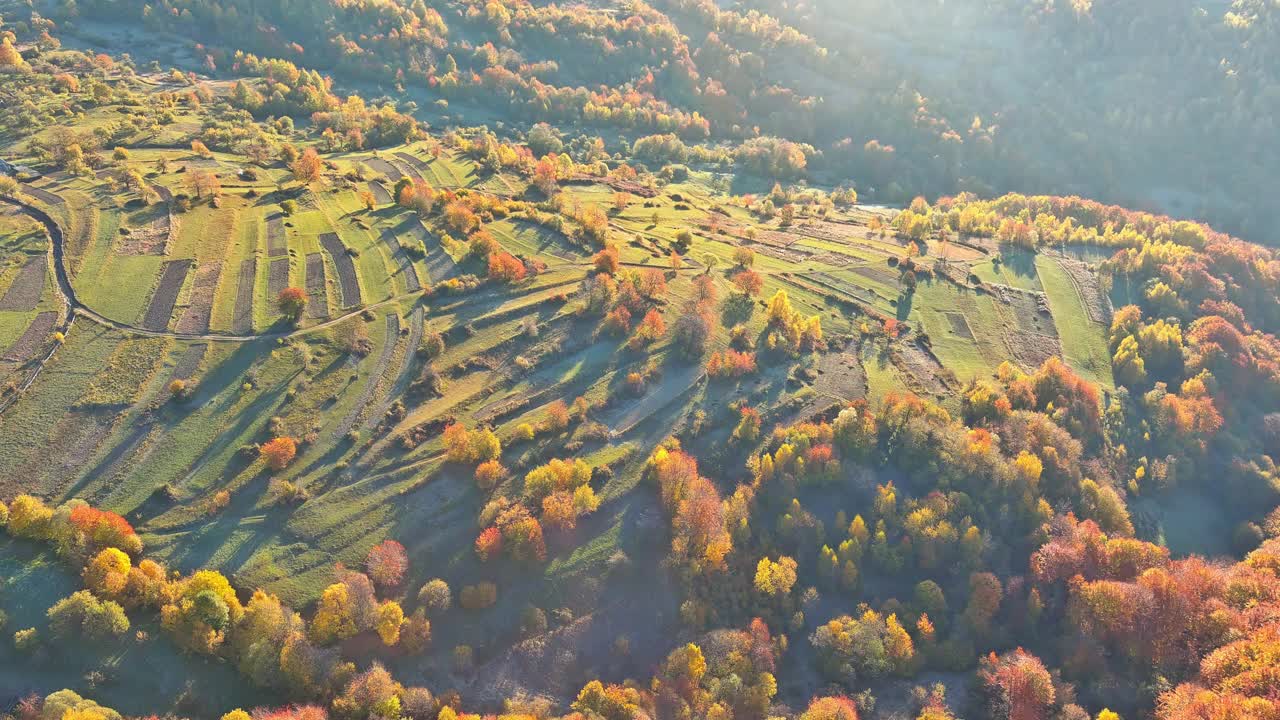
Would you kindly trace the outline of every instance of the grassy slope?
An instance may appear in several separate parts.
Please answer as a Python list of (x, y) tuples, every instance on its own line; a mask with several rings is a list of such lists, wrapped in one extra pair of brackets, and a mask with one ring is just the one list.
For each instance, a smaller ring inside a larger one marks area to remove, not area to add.
[(1070, 278), (1057, 262), (1047, 256), (1037, 256), (1036, 266), (1041, 282), (1049, 299), (1050, 309), (1062, 343), (1063, 350), (1067, 363), (1084, 378), (1108, 388), (1115, 387), (1107, 344), (1105, 328), (1090, 321), (1086, 307)]

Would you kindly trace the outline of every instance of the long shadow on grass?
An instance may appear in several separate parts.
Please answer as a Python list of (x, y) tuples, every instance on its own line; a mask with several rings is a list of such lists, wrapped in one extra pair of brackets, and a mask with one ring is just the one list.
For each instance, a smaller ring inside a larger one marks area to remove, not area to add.
[[(327, 451), (311, 460), (306, 466), (296, 473), (295, 477), (304, 478), (323, 466), (333, 464), (351, 449), (351, 443), (344, 434), (343, 436), (334, 437)], [(329, 373), (334, 366), (345, 366), (347, 355), (338, 357), (325, 371), (315, 377), (313, 383)], [(372, 373), (366, 382), (377, 383), (381, 379)], [(346, 392), (352, 390), (352, 383), (348, 383), (344, 390)], [(386, 340), (393, 343), (399, 340), (395, 337), (390, 337)], [(412, 356), (407, 354), (405, 362), (412, 362)], [(411, 353), (413, 349), (409, 349), (406, 353)], [(334, 371), (342, 368), (338, 367)]]
[[(208, 567), (212, 559), (227, 543), (235, 532), (246, 528), (245, 521), (269, 492), (269, 473), (260, 472), (233, 494), (231, 504), (204, 524), (191, 530), (176, 547), (180, 549), (170, 555), (170, 564), (184, 570), (192, 570)], [(238, 547), (232, 559), (218, 565), (233, 571), (256, 552), (260, 547), (277, 534), (277, 530), (266, 532), (255, 530), (252, 537)], [(258, 523), (259, 528), (278, 528), (277, 524)], [(242, 557), (239, 562), (233, 560)]]
[[(169, 406), (159, 421), (163, 433), (170, 433), (198, 413), (206, 413), (210, 422), (228, 411), (238, 398), (235, 385), (239, 375), (252, 366), (254, 359), (268, 353), (272, 342), (263, 340), (238, 346), (234, 354), (218, 366), (212, 374), (200, 384), (196, 397), (187, 405)], [(247, 407), (236, 413), (237, 420), (234, 425), (222, 428), (213, 441), (187, 469), (180, 482), (186, 482), (202, 469), (209, 459), (224, 451), (254, 423), (262, 422), (271, 415), (267, 410), (277, 404), (295, 374), (278, 383), (275, 390), (265, 392)], [(113, 489), (115, 498), (133, 497), (138, 500), (128, 509), (133, 510), (144, 504), (151, 493), (174, 478), (150, 476), (141, 482), (150, 482), (151, 488), (145, 492), (131, 488), (127, 478)], [(220, 402), (215, 403), (220, 393), (226, 394)], [(134, 476), (140, 468), (134, 467)], [(152, 443), (156, 442), (161, 438), (153, 438)]]

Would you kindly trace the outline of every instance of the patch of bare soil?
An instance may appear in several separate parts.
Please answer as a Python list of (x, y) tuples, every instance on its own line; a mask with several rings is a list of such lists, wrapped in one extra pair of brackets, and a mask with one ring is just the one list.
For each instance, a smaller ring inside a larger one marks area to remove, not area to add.
[(150, 330), (161, 331), (167, 329), (176, 302), (191, 265), (189, 260), (183, 259), (166, 262), (163, 269), (160, 280), (145, 313), (142, 326)]
[(209, 329), (212, 308), (222, 268), (222, 262), (213, 262), (197, 267), (190, 298), (190, 303), (178, 321), (176, 328), (178, 332), (201, 334), (206, 333)]
[(384, 185), (378, 182), (371, 182), (368, 185), (369, 192), (374, 196), (375, 203), (379, 205), (387, 205), (392, 203), (393, 199), (390, 193)]
[(948, 372), (933, 353), (916, 342), (907, 341), (894, 346), (891, 356), (893, 362), (905, 375), (914, 381), (916, 391), (931, 395), (939, 395), (947, 392), (953, 383)]
[(24, 363), (36, 356), (45, 343), (49, 341), (51, 333), (57, 321), (57, 312), (48, 311), (40, 313), (35, 317), (21, 336), (6, 350), (1, 359), (9, 362)]
[[(386, 315), (386, 339), (366, 382), (359, 399), (348, 413), (335, 427), (333, 437), (343, 437), (355, 426), (362, 414), (370, 409), (378, 386), (390, 362), (399, 335), (399, 315), (393, 312)], [(358, 318), (354, 318), (348, 322), (364, 322)]]
[(825, 353), (819, 359), (814, 370), (818, 376), (812, 386), (818, 397), (801, 411), (800, 417), (806, 417), (818, 412), (834, 403), (843, 404), (853, 400), (866, 397), (868, 392), (868, 381), (855, 342), (850, 342), (842, 349)]
[(281, 292), (288, 286), (289, 278), (289, 259), (286, 257), (271, 260), (268, 271), (268, 294), (271, 301), (274, 302)]
[(34, 309), (38, 303), (43, 290), (47, 266), (45, 256), (43, 254), (30, 256), (20, 270), (4, 295), (0, 300), (0, 310), (21, 311), (29, 311)]
[(366, 417), (364, 424), (365, 429), (372, 429), (387, 416), (395, 400), (405, 394), (413, 380), (413, 371), (416, 366), (415, 353), (420, 344), (424, 330), (425, 308), (419, 304), (412, 311), (407, 320), (409, 332), (402, 362), (398, 371), (394, 382), (383, 395), (375, 410)]
[(381, 239), (399, 268), (396, 274), (402, 278), (408, 291), (415, 292), (421, 289), (421, 284), (410, 258), (405, 250), (400, 244), (398, 239), (393, 230), (387, 229), (381, 235)]
[(364, 161), (366, 165), (375, 171), (385, 176), (393, 184), (399, 181), (403, 176), (402, 170), (383, 158), (379, 157), (372, 157)]
[(775, 230), (765, 230), (758, 233), (756, 239), (757, 244), (781, 248), (788, 248), (800, 239), (800, 236), (792, 233)]
[(1029, 371), (1037, 369), (1050, 357), (1062, 357), (1061, 343), (1058, 337), (1015, 329), (1005, 330), (1005, 341), (1018, 364)]
[(562, 180), (567, 184), (583, 185), (600, 184), (619, 192), (627, 192), (642, 198), (653, 198), (659, 194), (657, 190), (636, 182), (610, 177), (599, 177), (588, 175), (574, 175)]
[(815, 262), (819, 262), (828, 265), (840, 267), (849, 265), (857, 261), (855, 259), (847, 255), (829, 252), (821, 252), (810, 256), (809, 259)]
[(899, 272), (894, 268), (889, 267), (885, 264), (880, 262), (856, 266), (853, 271), (877, 283), (893, 287), (897, 285), (899, 281)]
[(165, 255), (170, 242), (174, 235), (175, 221), (166, 204), (151, 205), (144, 213), (140, 213), (141, 225), (125, 229), (126, 234), (121, 235), (116, 244), (116, 251), (123, 255)]
[(309, 253), (306, 258), (305, 270), (306, 274), (305, 286), (308, 297), (306, 312), (308, 317), (314, 319), (328, 318), (329, 314), (326, 287), (326, 276), (325, 265), (322, 253)]
[(268, 256), (272, 257), (286, 254), (287, 250), (287, 244), (283, 222), (283, 215), (280, 213), (276, 213), (269, 216), (266, 220), (266, 229), (268, 248)]
[(1031, 291), (1000, 285), (985, 286), (1010, 314), (1013, 320), (1013, 326), (1027, 331), (1056, 336), (1056, 328), (1052, 320), (1047, 298), (1044, 293)]
[(21, 192), (47, 205), (56, 206), (62, 205), (65, 201), (59, 196), (46, 190), (29, 185), (22, 185)]
[(406, 175), (416, 181), (421, 182), (425, 182), (425, 173), (428, 171), (426, 162), (411, 154), (403, 151), (399, 151), (393, 154), (400, 162)]
[(755, 252), (766, 256), (792, 263), (801, 263), (811, 258), (812, 254), (800, 249), (793, 249), (786, 246), (760, 243), (748, 243), (746, 246)]
[(186, 348), (176, 364), (172, 373), (171, 380), (187, 380), (194, 376), (204, 358), (208, 345), (204, 343), (191, 344)]
[(237, 289), (233, 315), (233, 330), (238, 333), (246, 333), (252, 330), (253, 316), (253, 301), (256, 279), (256, 257), (252, 257), (242, 261), (237, 280)]
[(962, 312), (946, 312), (944, 314), (951, 328), (953, 334), (966, 339), (973, 339), (974, 336), (966, 318)]
[(827, 220), (806, 220), (797, 224), (795, 228), (799, 233), (815, 239), (851, 245), (856, 244), (850, 241), (864, 239), (867, 235), (867, 231), (864, 226), (848, 223), (835, 222)]
[(337, 270), (342, 299), (342, 308), (353, 307), (361, 302), (361, 294), (357, 274), (351, 256), (346, 252), (346, 248), (336, 233), (323, 233), (319, 239), (324, 250), (329, 253)]

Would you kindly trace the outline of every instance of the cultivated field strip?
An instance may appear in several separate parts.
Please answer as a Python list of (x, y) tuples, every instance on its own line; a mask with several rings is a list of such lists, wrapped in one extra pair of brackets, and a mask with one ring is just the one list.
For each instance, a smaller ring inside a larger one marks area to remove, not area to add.
[(379, 157), (371, 157), (364, 162), (375, 171), (387, 177), (393, 183), (398, 182), (403, 176), (401, 170), (391, 163), (384, 159)]
[(289, 281), (289, 259), (286, 257), (271, 260), (268, 270), (268, 293), (269, 299), (273, 302), (288, 285)]
[[(412, 372), (415, 366), (414, 355), (421, 341), (424, 330), (425, 308), (421, 305), (416, 305), (408, 317), (409, 334), (403, 361), (400, 367), (395, 381), (388, 392), (384, 394), (376, 409), (365, 418), (363, 426), (367, 429), (372, 428), (385, 417), (395, 399), (403, 396), (412, 380)], [(395, 339), (389, 336), (387, 342), (392, 345)], [(388, 333), (392, 330), (390, 321), (388, 321)]]
[(361, 300), (360, 288), (355, 267), (351, 257), (337, 234), (332, 232), (320, 234), (319, 239), (324, 250), (329, 253), (335, 265), (338, 276), (342, 298), (341, 307), (345, 309), (359, 304)]
[(392, 203), (393, 199), (390, 193), (384, 185), (378, 182), (372, 181), (368, 183), (368, 191), (372, 194), (377, 205), (388, 205)]
[[(372, 402), (381, 378), (390, 362), (399, 334), (399, 316), (395, 311), (386, 315), (386, 336), (381, 350), (374, 366), (371, 370), (360, 397), (335, 428), (333, 432), (334, 437), (343, 437), (355, 426), (362, 412), (368, 410)], [(354, 322), (363, 322), (357, 318)]]
[(196, 343), (188, 346), (183, 352), (172, 372), (170, 380), (187, 380), (193, 377), (199, 368), (208, 347), (207, 343)]
[(305, 270), (306, 274), (305, 287), (308, 296), (307, 309), (307, 317), (314, 319), (323, 319), (329, 316), (328, 302), (326, 288), (326, 276), (324, 259), (322, 253), (317, 252), (308, 254), (306, 258)]
[(11, 285), (0, 300), (0, 310), (21, 311), (29, 311), (35, 309), (43, 292), (46, 270), (46, 262), (45, 255), (32, 255), (19, 271)]
[(395, 152), (395, 157), (405, 164), (407, 170), (407, 174), (415, 180), (425, 182), (430, 173), (429, 166), (425, 162), (413, 155), (403, 151)]
[(287, 243), (283, 221), (283, 215), (279, 213), (275, 213), (266, 218), (266, 228), (268, 251), (268, 256), (272, 257), (287, 254)]
[(39, 201), (47, 205), (56, 206), (60, 206), (65, 203), (64, 199), (58, 195), (40, 188), (28, 185), (22, 185), (22, 192)]
[(57, 312), (48, 311), (40, 313), (34, 318), (20, 337), (8, 348), (0, 359), (9, 362), (24, 363), (34, 357), (49, 337), (57, 321)]
[(251, 257), (241, 262), (237, 280), (237, 287), (233, 315), (233, 331), (237, 333), (247, 333), (253, 330), (253, 303), (256, 279), (257, 263), (256, 257)]
[(381, 234), (381, 238), (399, 268), (397, 274), (403, 278), (406, 288), (410, 292), (415, 292), (421, 290), (421, 284), (411, 260), (405, 250), (399, 243), (394, 231), (387, 229)]
[(220, 277), (223, 263), (213, 262), (198, 267), (195, 274), (189, 304), (177, 323), (176, 330), (181, 333), (202, 334), (208, 332), (217, 287)]
[(183, 259), (166, 262), (162, 271), (160, 280), (145, 313), (142, 325), (145, 329), (156, 331), (166, 331), (175, 305), (191, 265), (190, 260)]
[(161, 256), (165, 255), (176, 233), (176, 223), (168, 206), (155, 205), (139, 213), (132, 218), (135, 222), (139, 219), (144, 220), (141, 224), (130, 229), (127, 234), (117, 241), (117, 252), (123, 255), (152, 255)]

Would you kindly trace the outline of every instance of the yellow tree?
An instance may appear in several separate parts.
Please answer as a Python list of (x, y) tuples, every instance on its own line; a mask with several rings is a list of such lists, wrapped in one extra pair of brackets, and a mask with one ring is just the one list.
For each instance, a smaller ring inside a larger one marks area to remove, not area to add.
[(404, 622), (404, 614), (400, 605), (396, 601), (389, 600), (384, 602), (378, 607), (375, 625), (375, 629), (385, 645), (392, 646), (399, 641), (401, 633), (401, 627)]
[(795, 560), (786, 556), (780, 556), (777, 562), (771, 561), (768, 557), (761, 558), (757, 566), (754, 582), (756, 589), (763, 594), (776, 597), (785, 595), (790, 592), (797, 578), (797, 564)]

